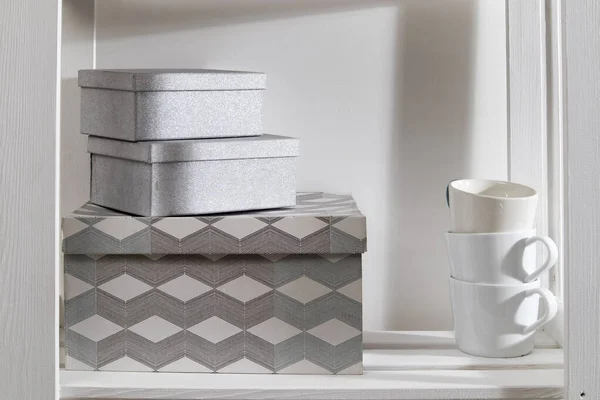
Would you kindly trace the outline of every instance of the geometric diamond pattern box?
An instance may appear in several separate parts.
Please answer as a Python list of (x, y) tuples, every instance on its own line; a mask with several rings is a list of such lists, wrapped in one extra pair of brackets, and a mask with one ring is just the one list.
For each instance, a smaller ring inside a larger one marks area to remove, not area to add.
[(362, 321), (361, 254), (366, 251), (366, 221), (351, 196), (299, 192), (295, 208), (260, 212), (188, 217), (133, 217), (90, 204), (86, 205), (63, 219), (63, 250), (65, 255), (66, 343), (66, 368), (72, 370), (308, 374), (362, 374)]

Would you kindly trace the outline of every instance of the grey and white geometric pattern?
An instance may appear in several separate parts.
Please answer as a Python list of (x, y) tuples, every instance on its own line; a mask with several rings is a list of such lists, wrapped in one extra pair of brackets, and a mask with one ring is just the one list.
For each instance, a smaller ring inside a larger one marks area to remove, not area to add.
[(133, 217), (88, 203), (63, 219), (63, 251), (68, 254), (353, 254), (366, 252), (366, 219), (360, 212), (351, 196), (316, 193), (298, 193), (297, 205), (293, 208), (255, 212), (194, 217)]
[(192, 278), (184, 274), (158, 287), (159, 290), (172, 296), (184, 302), (188, 301), (212, 290), (210, 286), (202, 282)]
[(277, 318), (273, 317), (273, 318), (254, 326), (248, 330), (248, 332), (274, 345), (278, 344), (284, 341), (300, 334), (302, 331), (295, 327)]
[(298, 193), (296, 207), (289, 209), (219, 215), (156, 218), (133, 217), (88, 203), (63, 220), (63, 248), (65, 255), (65, 284), (66, 368), (72, 370), (308, 374), (362, 374), (362, 254), (366, 249), (366, 220), (351, 197), (318, 193)]
[(273, 289), (245, 275), (243, 275), (218, 287), (219, 291), (243, 303), (246, 303), (251, 300), (272, 291)]
[(189, 372), (313, 374), (362, 373), (362, 357), (361, 254), (352, 254), (330, 260), (318, 255), (291, 255), (268, 257), (257, 255), (225, 255), (214, 260), (201, 255), (173, 256), (108, 255), (104, 256), (65, 255), (66, 291), (69, 295), (66, 301), (66, 368), (75, 370)]
[(282, 293), (287, 296), (304, 304), (323, 296), (332, 291), (329, 288), (305, 276), (304, 276), (277, 288), (278, 292)]
[(181, 331), (183, 329), (157, 316), (153, 316), (128, 328), (129, 331), (137, 334), (155, 343), (162, 341), (167, 338), (172, 336)]

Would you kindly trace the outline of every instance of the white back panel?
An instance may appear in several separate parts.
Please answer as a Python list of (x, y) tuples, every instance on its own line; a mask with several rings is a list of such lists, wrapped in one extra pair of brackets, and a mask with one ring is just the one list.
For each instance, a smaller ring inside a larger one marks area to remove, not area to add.
[(266, 132), (299, 137), (302, 145), (297, 189), (352, 193), (368, 218), (369, 250), (364, 259), (365, 329), (451, 329), (452, 323), (447, 285), (447, 266), (443, 233), (448, 227), (448, 213), (445, 201), (445, 187), (452, 178), (465, 177), (507, 178), (506, 101), (506, 34), (503, 2), (488, 0), (374, 2), (338, 0), (315, 1), (235, 0), (228, 1), (162, 0), (98, 1), (97, 6), (97, 68), (205, 67), (263, 71), (268, 74), (265, 113)]

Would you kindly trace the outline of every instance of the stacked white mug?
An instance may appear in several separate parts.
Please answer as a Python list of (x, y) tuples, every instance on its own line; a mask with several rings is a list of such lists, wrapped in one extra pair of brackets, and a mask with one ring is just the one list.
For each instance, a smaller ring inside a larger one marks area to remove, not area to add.
[[(540, 287), (540, 275), (556, 263), (558, 252), (556, 245), (548, 236), (537, 236), (534, 228), (538, 197), (535, 189), (515, 183), (476, 179), (461, 179), (449, 183), (447, 195), (451, 217), (451, 231), (446, 234), (446, 239), (451, 275), (449, 279), (455, 331), (458, 347), (465, 353), (486, 357), (516, 357), (531, 353), (534, 343), (533, 336), (536, 331), (555, 317), (557, 310), (557, 300), (549, 290)], [(536, 258), (536, 242), (547, 248), (547, 259), (538, 265)]]

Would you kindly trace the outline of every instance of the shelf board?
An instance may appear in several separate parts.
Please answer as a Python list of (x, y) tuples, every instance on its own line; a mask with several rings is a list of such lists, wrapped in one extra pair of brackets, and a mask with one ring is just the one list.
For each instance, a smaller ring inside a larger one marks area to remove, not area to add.
[[(511, 359), (492, 359), (469, 356), (456, 349), (451, 334), (444, 332), (372, 332), (365, 335), (365, 348), (379, 347), (377, 339), (388, 339), (388, 348), (366, 349), (364, 355), (365, 374), (358, 376), (254, 375), (200, 374), (60, 371), (61, 399), (175, 399), (179, 400), (204, 399), (391, 399), (563, 399), (563, 351), (557, 348), (555, 343), (544, 334), (535, 339), (539, 346), (530, 355)], [(413, 348), (420, 343), (427, 343), (425, 348)]]
[[(364, 349), (449, 349), (457, 347), (453, 331), (366, 331), (363, 333)], [(539, 330), (534, 337), (536, 348), (556, 349), (560, 347), (557, 342), (545, 332)]]
[(107, 372), (83, 372), (61, 371), (61, 399), (176, 399), (180, 400), (197, 399), (357, 399), (429, 399), (563, 399), (563, 369), (548, 369), (527, 371), (519, 370), (492, 370), (374, 371), (367, 370), (363, 376), (237, 375), (213, 374), (174, 374)]

